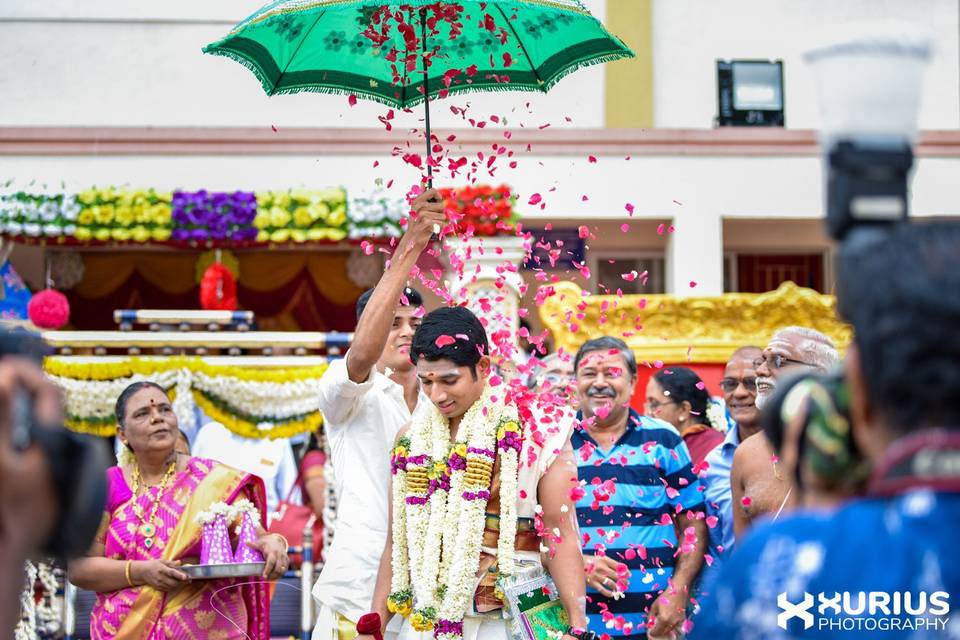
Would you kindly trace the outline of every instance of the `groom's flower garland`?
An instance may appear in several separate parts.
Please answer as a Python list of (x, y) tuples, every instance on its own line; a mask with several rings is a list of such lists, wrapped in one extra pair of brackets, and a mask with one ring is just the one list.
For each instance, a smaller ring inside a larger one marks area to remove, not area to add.
[(517, 518), (519, 452), (521, 448), (521, 433), (516, 408), (499, 400), (487, 386), (482, 396), (464, 415), (457, 434), (466, 441), (451, 444), (448, 422), (435, 407), (412, 425), (410, 437), (399, 440), (393, 455), (393, 575), (388, 605), (391, 611), (410, 617), (412, 626), (419, 631), (433, 630), (436, 640), (455, 640), (463, 636), (463, 620), (476, 586), (475, 574), (479, 566), (487, 503), (497, 454), (501, 459), (500, 512), (500, 532), (497, 552), (501, 576), (511, 575), (515, 567), (514, 549)]

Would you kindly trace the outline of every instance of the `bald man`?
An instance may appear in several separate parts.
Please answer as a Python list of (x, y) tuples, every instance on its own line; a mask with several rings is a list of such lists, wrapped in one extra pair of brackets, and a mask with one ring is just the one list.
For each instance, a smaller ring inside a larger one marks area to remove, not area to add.
[[(756, 433), (743, 441), (734, 454), (730, 477), (733, 509), (734, 535), (737, 539), (759, 517), (770, 514), (775, 518), (791, 503), (791, 481), (781, 472), (771, 445), (762, 433)], [(804, 371), (824, 373), (838, 362), (838, 355), (835, 345), (829, 337), (813, 329), (793, 326), (778, 330), (754, 364), (757, 391), (756, 406), (761, 409), (775, 391), (778, 380)]]
[(717, 517), (717, 523), (709, 530), (711, 541), (711, 554), (720, 555), (732, 547), (734, 541), (733, 510), (731, 487), (731, 469), (735, 453), (742, 442), (760, 431), (759, 411), (755, 403), (757, 392), (755, 362), (762, 357), (762, 349), (755, 346), (746, 346), (735, 351), (726, 365), (720, 385), (728, 412), (736, 423), (736, 428), (728, 430), (723, 441), (706, 456), (708, 466), (701, 477), (705, 489), (704, 496), (709, 514)]

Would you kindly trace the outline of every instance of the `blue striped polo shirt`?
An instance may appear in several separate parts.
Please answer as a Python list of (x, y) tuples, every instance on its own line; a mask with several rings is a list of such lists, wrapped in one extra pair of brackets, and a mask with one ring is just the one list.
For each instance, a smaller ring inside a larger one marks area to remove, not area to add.
[[(673, 571), (678, 542), (671, 516), (679, 511), (703, 510), (705, 505), (700, 482), (694, 473), (689, 452), (678, 432), (665, 421), (642, 416), (631, 408), (626, 432), (609, 451), (603, 452), (585, 429), (577, 429), (572, 436), (572, 444), (576, 452), (579, 478), (586, 493), (577, 503), (576, 508), (584, 554), (594, 554), (599, 548), (605, 548), (607, 556), (626, 564), (631, 572), (627, 594), (619, 600), (608, 600), (589, 587), (587, 593), (587, 612), (590, 630), (613, 638), (645, 638), (645, 612), (667, 585)], [(602, 620), (605, 610), (615, 617), (608, 622)]]

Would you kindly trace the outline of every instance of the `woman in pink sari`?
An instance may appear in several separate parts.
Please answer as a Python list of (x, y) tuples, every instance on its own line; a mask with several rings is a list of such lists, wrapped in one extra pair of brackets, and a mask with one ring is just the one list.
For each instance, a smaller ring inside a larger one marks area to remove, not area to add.
[[(97, 592), (97, 599), (91, 615), (91, 639), (158, 640), (167, 638), (260, 639), (269, 638), (269, 601), (267, 580), (276, 580), (288, 567), (286, 540), (262, 530), (266, 494), (261, 479), (209, 460), (194, 458), (174, 451), (179, 427), (169, 399), (162, 388), (150, 382), (137, 382), (123, 391), (117, 402), (118, 435), (131, 454), (129, 463), (108, 470), (109, 498), (99, 534), (87, 557), (70, 564), (70, 580), (79, 587)], [(198, 561), (202, 528), (196, 517), (216, 502), (232, 503), (241, 497), (250, 500), (260, 511), (259, 539), (253, 544), (267, 560), (262, 578), (192, 580), (178, 568)]]

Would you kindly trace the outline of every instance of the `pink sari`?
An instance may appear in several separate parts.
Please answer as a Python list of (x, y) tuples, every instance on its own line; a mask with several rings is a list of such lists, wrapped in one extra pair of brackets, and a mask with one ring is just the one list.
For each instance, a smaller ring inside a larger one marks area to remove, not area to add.
[[(258, 640), (269, 638), (269, 598), (267, 584), (253, 584), (258, 578), (192, 581), (178, 591), (163, 593), (145, 586), (98, 594), (91, 616), (91, 639), (156, 640), (168, 638), (185, 638), (220, 640), (239, 638)], [(119, 467), (108, 469), (109, 494), (102, 539), (106, 557), (121, 560), (183, 559), (200, 557), (201, 525), (196, 522), (196, 516), (218, 500), (230, 503), (241, 497), (249, 498), (264, 516), (266, 510), (264, 485), (260, 479), (206, 459), (192, 458), (165, 494), (157, 511), (159, 525), (153, 548), (147, 549), (138, 530), (140, 523), (133, 511), (133, 495)], [(139, 498), (144, 513), (149, 513), (158, 489), (152, 488)]]

